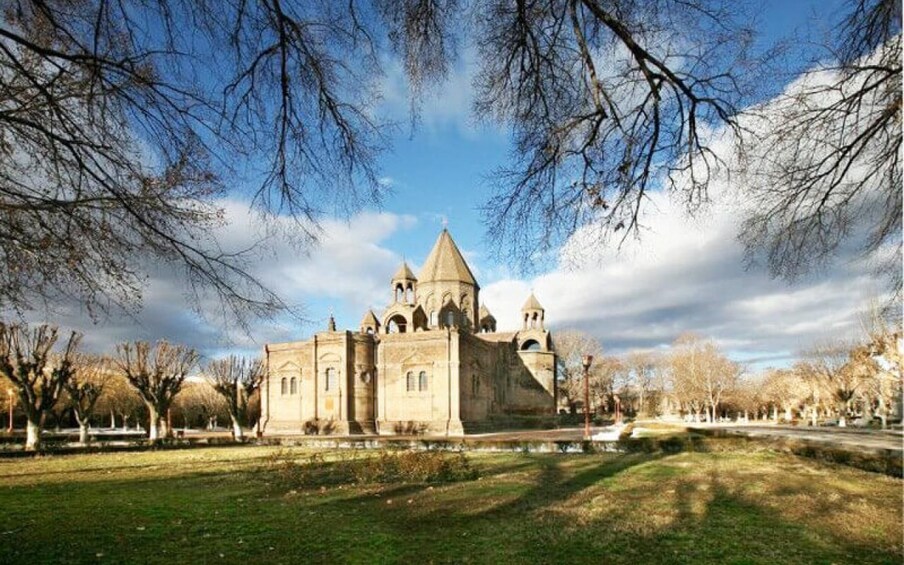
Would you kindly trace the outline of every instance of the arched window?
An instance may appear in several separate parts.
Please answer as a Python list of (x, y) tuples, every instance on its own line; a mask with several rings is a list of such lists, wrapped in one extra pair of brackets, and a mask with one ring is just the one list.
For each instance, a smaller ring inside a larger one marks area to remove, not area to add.
[(326, 370), (325, 389), (326, 391), (336, 390), (338, 385), (337, 381), (336, 370), (335, 368), (329, 368)]
[(285, 377), (281, 379), (281, 383), (280, 390), (281, 395), (285, 395), (288, 393), (287, 384), (287, 380)]
[(372, 335), (374, 334), (374, 330), (372, 327), (368, 327), (366, 330), (367, 335)]
[(416, 384), (415, 377), (413, 372), (408, 372), (406, 375), (406, 391), (411, 392), (416, 390)]
[(447, 310), (445, 323), (447, 327), (452, 327), (454, 324), (455, 319), (455, 315), (453, 311), (450, 309), (451, 310)]
[(521, 347), (521, 351), (537, 351), (541, 349), (540, 343), (535, 340), (531, 339), (523, 343)]
[(292, 377), (290, 381), (290, 394), (294, 395), (297, 394), (297, 381), (295, 377)]
[(434, 310), (430, 312), (429, 317), (429, 323), (430, 327), (436, 327), (438, 322), (438, 319), (437, 312)]
[(418, 378), (418, 387), (419, 391), (424, 391), (428, 390), (428, 379), (426, 371), (420, 371)]

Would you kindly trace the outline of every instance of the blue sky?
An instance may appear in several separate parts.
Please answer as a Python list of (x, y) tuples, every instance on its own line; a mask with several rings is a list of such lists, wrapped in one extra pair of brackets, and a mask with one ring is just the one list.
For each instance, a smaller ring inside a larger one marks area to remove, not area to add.
[[(491, 260), (478, 207), (489, 198), (488, 175), (505, 161), (510, 150), (508, 133), (490, 126), (474, 124), (470, 116), (470, 68), (461, 61), (440, 94), (425, 100), (419, 125), (413, 130), (407, 128), (405, 87), (389, 69), (383, 110), (404, 124), (379, 162), (384, 180), (391, 189), (380, 210), (367, 210), (346, 221), (326, 219), (323, 245), (308, 256), (276, 245), (267, 267), (261, 266), (260, 275), (292, 302), (303, 302), (309, 325), (285, 318), (257, 323), (251, 338), (231, 333), (227, 339), (215, 324), (196, 319), (180, 301), (178, 284), (163, 277), (153, 280), (145, 297), (146, 306), (138, 320), (115, 319), (93, 327), (75, 310), (65, 321), (88, 331), (88, 345), (101, 350), (122, 339), (156, 339), (160, 337), (186, 341), (214, 357), (235, 348), (253, 352), (267, 341), (301, 339), (325, 327), (328, 314), (334, 311), (339, 327), (356, 329), (367, 306), (379, 313), (390, 299), (389, 279), (403, 257), (417, 270), (442, 228), (443, 219), (474, 270), (482, 289), (481, 297), (498, 318), (501, 330), (516, 324), (518, 308), (532, 288), (547, 308), (547, 319), (553, 328), (576, 327), (596, 335), (610, 353), (664, 347), (685, 330), (715, 338), (736, 360), (751, 362), (754, 367), (787, 364), (797, 350), (831, 336), (853, 337), (858, 331), (857, 315), (880, 290), (856, 257), (843, 257), (831, 267), (791, 285), (770, 279), (763, 271), (745, 271), (732, 229), (737, 223), (714, 207), (709, 218), (688, 219), (664, 202), (655, 219), (658, 232), (619, 253), (604, 249), (592, 268), (577, 270), (560, 265), (525, 274)], [(790, 34), (820, 34), (827, 31), (840, 1), (770, 0), (763, 4), (761, 45), (768, 45)], [(234, 233), (244, 233), (247, 213), (243, 205), (232, 203), (228, 209)]]

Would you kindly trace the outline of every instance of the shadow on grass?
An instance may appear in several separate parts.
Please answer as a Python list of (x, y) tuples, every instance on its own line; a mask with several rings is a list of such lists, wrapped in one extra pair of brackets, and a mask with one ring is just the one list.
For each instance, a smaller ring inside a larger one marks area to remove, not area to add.
[[(164, 479), (58, 484), (51, 489), (12, 487), (0, 490), (0, 506), (18, 508), (17, 514), (0, 518), (0, 551), (14, 561), (94, 562), (96, 552), (112, 561), (248, 563), (269, 560), (292, 562), (573, 562), (577, 563), (856, 562), (901, 562), (887, 546), (879, 547), (813, 526), (813, 520), (789, 519), (731, 481), (747, 480), (706, 461), (679, 455), (704, 468), (673, 466), (681, 472), (655, 473), (637, 467), (670, 460), (671, 455), (636, 453), (625, 455), (586, 456), (532, 455), (474, 458), (483, 473), (482, 480), (439, 484), (341, 485), (288, 492), (265, 468), (218, 475), (194, 471)], [(823, 491), (804, 480), (788, 482), (768, 492), (773, 501), (798, 494), (813, 497)], [(645, 512), (659, 507), (666, 518), (653, 524)], [(606, 504), (602, 512), (580, 512), (593, 505)], [(820, 501), (814, 508), (826, 510)]]

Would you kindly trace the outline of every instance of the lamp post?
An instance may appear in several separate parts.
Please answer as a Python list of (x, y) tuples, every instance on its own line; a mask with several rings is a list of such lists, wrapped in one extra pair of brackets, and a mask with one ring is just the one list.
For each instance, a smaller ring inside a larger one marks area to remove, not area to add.
[(589, 391), (589, 369), (593, 361), (593, 355), (584, 355), (582, 359), (583, 369), (584, 391), (584, 414), (585, 418), (584, 435), (584, 440), (590, 440), (591, 436), (590, 434)]
[(9, 416), (7, 432), (11, 434), (13, 431), (13, 394), (14, 394), (12, 389), (8, 389), (8, 406)]

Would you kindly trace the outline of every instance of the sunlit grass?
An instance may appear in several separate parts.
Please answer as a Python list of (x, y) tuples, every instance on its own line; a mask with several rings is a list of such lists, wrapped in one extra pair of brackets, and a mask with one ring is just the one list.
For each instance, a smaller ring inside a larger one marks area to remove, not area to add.
[[(776, 453), (717, 453), (574, 455), (469, 454), (480, 479), (428, 484), (292, 484), (294, 475), (279, 470), (287, 463), (308, 464), (313, 450), (240, 447), (133, 453), (81, 455), (0, 461), (0, 562), (216, 562), (220, 563), (377, 562), (568, 562), (901, 563), (902, 480)], [(349, 452), (321, 452), (325, 466), (350, 459)]]

